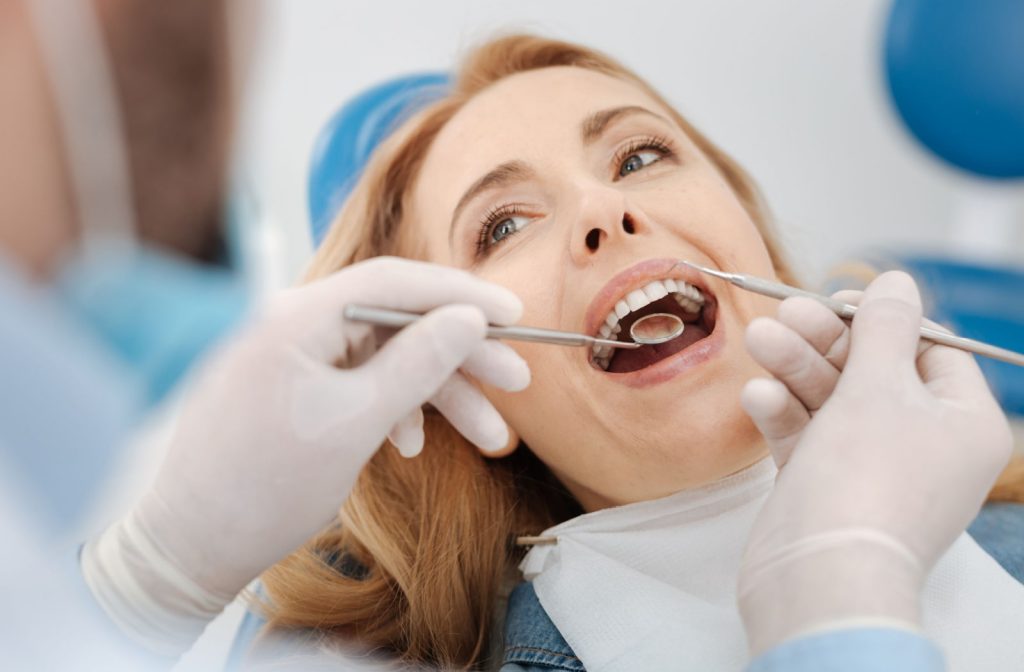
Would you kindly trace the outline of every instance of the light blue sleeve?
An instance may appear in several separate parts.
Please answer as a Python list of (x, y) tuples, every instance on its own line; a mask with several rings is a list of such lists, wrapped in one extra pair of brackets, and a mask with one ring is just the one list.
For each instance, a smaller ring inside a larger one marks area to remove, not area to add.
[(747, 672), (943, 672), (946, 668), (942, 653), (934, 643), (922, 636), (904, 630), (881, 628), (864, 628), (840, 630), (808, 636), (787, 642), (761, 655), (747, 668)]

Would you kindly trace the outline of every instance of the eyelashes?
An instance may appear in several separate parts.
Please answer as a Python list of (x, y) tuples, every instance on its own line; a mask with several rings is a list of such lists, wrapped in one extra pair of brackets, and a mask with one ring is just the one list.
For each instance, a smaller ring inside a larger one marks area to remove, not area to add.
[[(672, 158), (676, 156), (672, 141), (663, 136), (651, 135), (633, 139), (615, 153), (612, 162), (612, 182), (627, 178), (634, 173), (644, 170), (666, 158)], [(491, 208), (481, 219), (476, 245), (476, 259), (481, 260), (487, 257), (494, 248), (518, 233), (529, 224), (525, 222), (516, 222), (530, 217), (525, 206), (518, 203), (506, 203)], [(645, 163), (641, 158), (644, 153), (652, 153), (656, 156)], [(630, 163), (630, 168), (626, 170), (627, 163), (634, 159), (640, 159), (639, 163)]]
[(525, 208), (519, 204), (511, 203), (497, 206), (488, 211), (482, 220), (477, 243), (477, 257), (486, 256), (489, 250), (514, 234), (519, 232), (519, 228), (513, 229), (500, 239), (495, 240), (494, 236), (497, 231), (498, 226), (525, 214)]
[(663, 159), (676, 155), (669, 139), (663, 136), (646, 136), (633, 140), (621, 149), (616, 152), (613, 162), (615, 169), (615, 179), (621, 179), (630, 173), (623, 174), (622, 170), (627, 160), (635, 155), (645, 152), (654, 151), (659, 157), (650, 164), (643, 165), (643, 169)]

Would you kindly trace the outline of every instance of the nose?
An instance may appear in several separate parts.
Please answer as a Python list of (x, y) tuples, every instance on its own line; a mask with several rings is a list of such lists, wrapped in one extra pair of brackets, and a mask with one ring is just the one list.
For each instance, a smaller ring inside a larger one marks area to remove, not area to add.
[(580, 190), (578, 212), (570, 243), (572, 257), (576, 263), (586, 263), (602, 250), (627, 237), (635, 235), (638, 229), (638, 216), (632, 213), (622, 193), (617, 190), (602, 185), (591, 189)]

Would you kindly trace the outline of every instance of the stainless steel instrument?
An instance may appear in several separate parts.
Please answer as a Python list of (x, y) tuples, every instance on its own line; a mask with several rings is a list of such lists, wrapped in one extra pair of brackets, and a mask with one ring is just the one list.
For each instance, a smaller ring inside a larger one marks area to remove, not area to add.
[[(684, 265), (706, 274), (723, 279), (740, 288), (763, 295), (779, 299), (800, 296), (810, 298), (820, 302), (844, 319), (852, 320), (857, 311), (857, 307), (828, 297), (773, 281), (745, 274), (725, 272), (700, 266), (687, 261), (679, 261)], [(1024, 366), (1024, 354), (975, 340), (951, 334), (923, 325), (920, 330), (921, 337), (935, 343), (952, 347), (1020, 366)]]
[[(599, 345), (630, 349), (642, 347), (639, 343), (602, 339), (579, 333), (525, 326), (488, 326), (487, 338), (515, 340), (567, 346), (588, 346)], [(423, 314), (352, 304), (348, 304), (343, 310), (344, 319), (382, 326), (399, 328), (407, 326), (421, 318)]]

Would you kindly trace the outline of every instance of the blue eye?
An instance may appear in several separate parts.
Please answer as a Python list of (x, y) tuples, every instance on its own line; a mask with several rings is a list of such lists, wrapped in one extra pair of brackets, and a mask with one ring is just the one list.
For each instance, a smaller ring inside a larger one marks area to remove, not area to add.
[(527, 226), (529, 222), (528, 218), (524, 216), (507, 217), (497, 222), (491, 229), (489, 237), (489, 243), (495, 244), (515, 234)]
[(527, 227), (534, 218), (530, 215), (524, 214), (520, 205), (505, 205), (497, 208), (486, 215), (482, 223), (477, 248), (478, 255), (485, 255), (494, 246), (499, 244)]
[(653, 150), (635, 152), (626, 157), (619, 167), (618, 177), (625, 177), (630, 174), (643, 169), (662, 159), (663, 155), (661, 152)]

